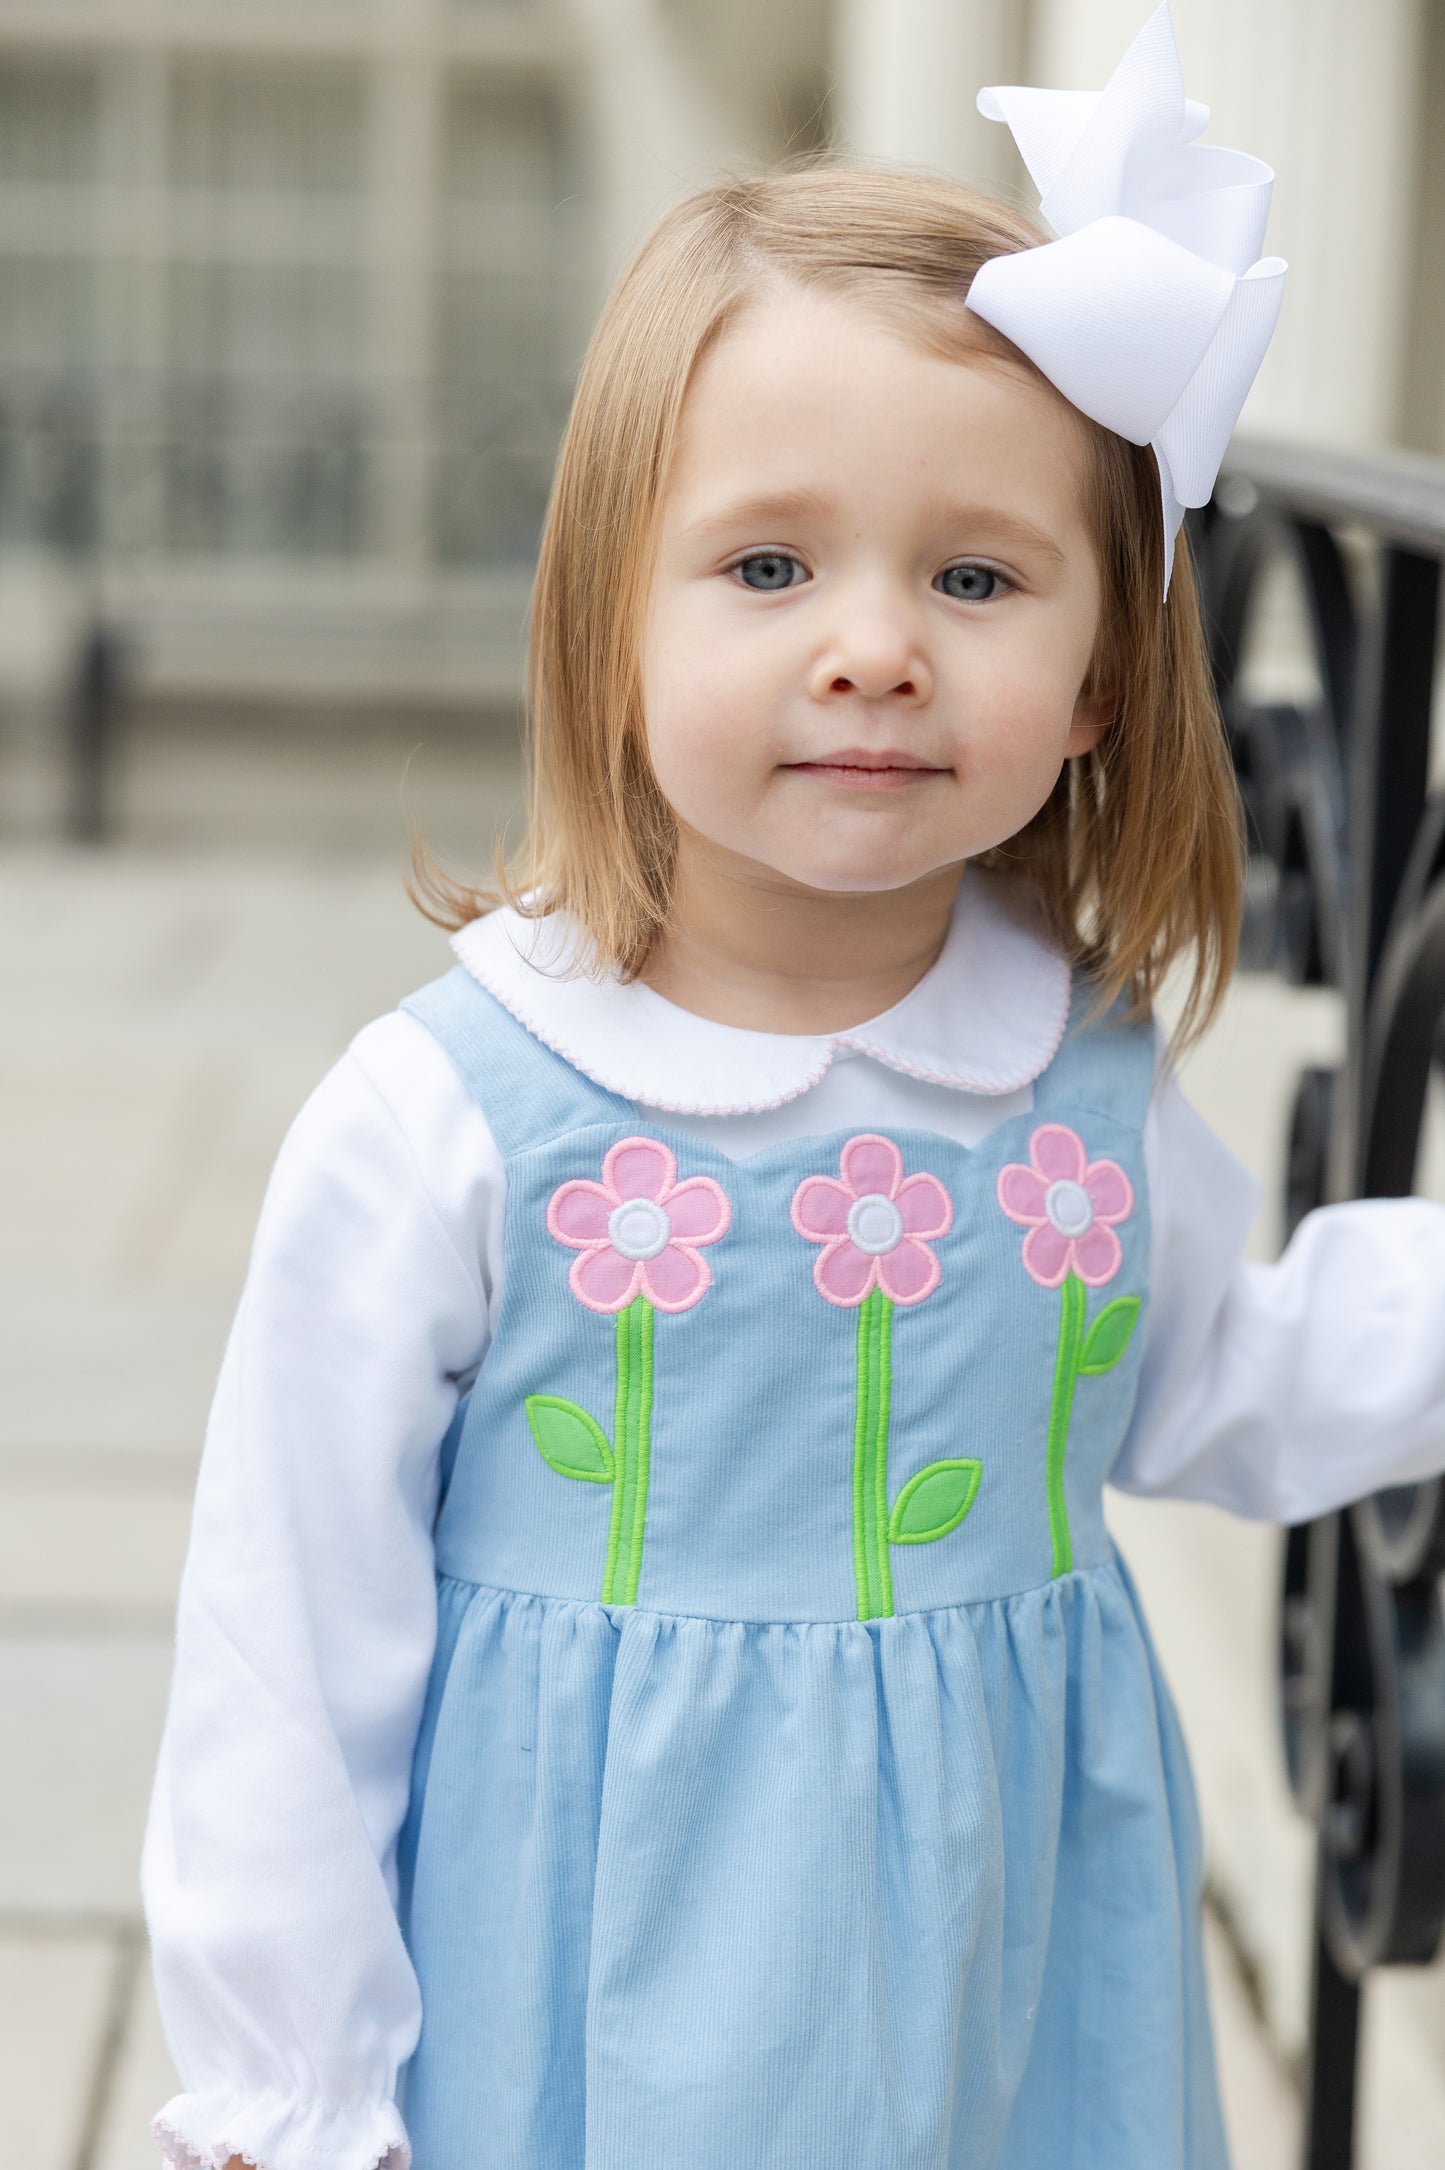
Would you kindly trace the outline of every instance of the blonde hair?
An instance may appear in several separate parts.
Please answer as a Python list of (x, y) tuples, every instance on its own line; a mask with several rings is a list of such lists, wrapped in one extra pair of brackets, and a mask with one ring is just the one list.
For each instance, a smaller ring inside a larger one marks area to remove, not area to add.
[[(583, 362), (542, 531), (529, 644), (530, 818), (521, 864), (514, 875), (498, 860), (495, 890), (471, 887), (447, 877), (418, 844), (411, 893), (427, 916), (455, 928), (504, 899), (531, 915), (562, 909), (579, 925), (590, 966), (636, 978), (669, 925), (677, 847), (676, 822), (651, 770), (641, 691), (640, 640), (664, 500), (686, 392), (700, 359), (745, 304), (781, 281), (856, 294), (935, 348), (1028, 363), (1010, 343), (960, 306), (974, 273), (988, 257), (1036, 245), (1047, 237), (1024, 216), (972, 190), (929, 176), (820, 165), (708, 186), (671, 211), (642, 246), (610, 296)], [(1187, 545), (1181, 534), (1168, 598), (1161, 609), (1164, 540), (1154, 455), (1080, 416), (1089, 449), (1087, 508), (1102, 571), (1103, 604), (1087, 685), (1117, 699), (1116, 715), (1093, 751), (1067, 762), (1049, 799), (1026, 827), (983, 859), (1029, 880), (1057, 941), (1094, 978), (1101, 1006), (1123, 995), (1142, 1013), (1176, 958), (1193, 958), (1176, 1041), (1194, 1038), (1216, 1010), (1234, 963), (1241, 901), (1242, 829), (1238, 798), (1213, 694)]]

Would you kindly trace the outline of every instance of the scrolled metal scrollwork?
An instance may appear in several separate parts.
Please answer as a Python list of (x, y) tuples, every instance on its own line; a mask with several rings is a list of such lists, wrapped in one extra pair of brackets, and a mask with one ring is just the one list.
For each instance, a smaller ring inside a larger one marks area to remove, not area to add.
[[(1193, 537), (1221, 707), (1246, 804), (1251, 858), (1244, 962), (1303, 984), (1331, 985), (1344, 996), (1348, 1044), (1339, 1068), (1307, 1067), (1297, 1083), (1285, 1170), (1285, 1233), (1317, 1204), (1360, 1195), (1405, 1196), (1414, 1188), (1430, 1072), (1445, 1046), (1445, 793), (1427, 797), (1430, 716), (1445, 535), (1445, 463), (1394, 455), (1367, 458), (1260, 442), (1237, 445)], [(1288, 1534), (1280, 1622), (1283, 1736), (1292, 1790), (1319, 1832), (1305, 2170), (1349, 2170), (1353, 2149), (1359, 1982), (1371, 1966), (1427, 1962), (1439, 1952), (1445, 1921), (1445, 1482), (1395, 1488)], [(1253, 698), (1242, 670), (1253, 610), (1280, 560), (1291, 566), (1304, 604), (1317, 690), (1293, 700)]]

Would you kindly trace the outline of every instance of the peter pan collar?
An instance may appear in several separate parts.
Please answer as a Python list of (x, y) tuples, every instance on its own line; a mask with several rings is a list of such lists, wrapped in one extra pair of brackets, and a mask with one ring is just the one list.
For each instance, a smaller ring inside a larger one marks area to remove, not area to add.
[(906, 996), (881, 1014), (847, 1030), (821, 1035), (772, 1034), (722, 1024), (675, 1006), (642, 983), (566, 975), (576, 933), (560, 914), (532, 921), (505, 907), (467, 925), (451, 938), (460, 964), (535, 1036), (601, 1086), (627, 1099), (661, 1109), (702, 1115), (752, 1112), (782, 1105), (818, 1083), (839, 1051), (862, 1054), (911, 1077), (973, 1093), (1004, 1095), (1039, 1076), (1060, 1045), (1068, 1015), (1072, 980), (1067, 962), (1045, 933), (1026, 893), (1014, 882), (970, 866), (959, 888), (948, 934), (938, 959)]

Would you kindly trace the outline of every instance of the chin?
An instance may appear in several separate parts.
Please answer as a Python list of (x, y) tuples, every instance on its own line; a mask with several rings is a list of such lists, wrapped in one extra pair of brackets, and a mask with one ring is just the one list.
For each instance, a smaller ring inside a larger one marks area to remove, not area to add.
[(815, 864), (793, 864), (777, 868), (790, 881), (823, 894), (884, 894), (907, 887), (924, 878), (932, 869), (925, 865), (869, 862), (860, 863), (856, 858)]

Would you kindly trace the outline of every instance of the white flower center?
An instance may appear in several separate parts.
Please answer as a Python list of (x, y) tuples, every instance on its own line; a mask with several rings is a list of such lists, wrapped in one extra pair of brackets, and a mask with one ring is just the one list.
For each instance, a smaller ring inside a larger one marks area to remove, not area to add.
[(1087, 1232), (1094, 1222), (1094, 1208), (1088, 1193), (1080, 1183), (1065, 1179), (1054, 1182), (1046, 1193), (1045, 1206), (1049, 1219), (1057, 1231), (1067, 1237), (1078, 1238)]
[(858, 1197), (850, 1208), (847, 1218), (847, 1232), (858, 1249), (868, 1256), (884, 1255), (895, 1249), (904, 1236), (903, 1218), (897, 1206), (886, 1196), (874, 1193)]
[(626, 1259), (645, 1261), (658, 1256), (671, 1240), (671, 1225), (662, 1207), (653, 1201), (638, 1198), (624, 1201), (611, 1211), (608, 1223), (609, 1239), (614, 1249)]

